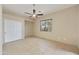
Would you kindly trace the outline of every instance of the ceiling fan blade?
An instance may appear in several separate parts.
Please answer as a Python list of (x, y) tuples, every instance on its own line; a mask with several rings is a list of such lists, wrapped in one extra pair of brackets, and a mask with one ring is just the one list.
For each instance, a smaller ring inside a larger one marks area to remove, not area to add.
[(35, 14), (36, 10), (34, 8), (33, 10), (33, 14)]
[(43, 14), (36, 14), (39, 16), (45, 15)]
[(23, 13), (27, 14), (32, 15), (31, 13), (25, 12)]

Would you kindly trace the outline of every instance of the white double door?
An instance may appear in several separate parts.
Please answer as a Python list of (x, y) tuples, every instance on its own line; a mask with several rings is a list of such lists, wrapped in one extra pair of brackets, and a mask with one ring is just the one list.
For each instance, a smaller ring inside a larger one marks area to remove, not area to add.
[(4, 39), (5, 43), (17, 40), (22, 39), (22, 23), (18, 21), (14, 20), (5, 19), (4, 22), (4, 33), (5, 41)]

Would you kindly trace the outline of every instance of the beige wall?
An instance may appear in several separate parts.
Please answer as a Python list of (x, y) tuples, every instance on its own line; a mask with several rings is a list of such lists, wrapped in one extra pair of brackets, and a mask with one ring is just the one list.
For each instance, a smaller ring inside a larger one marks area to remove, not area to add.
[(79, 5), (78, 7), (78, 48), (79, 46)]
[(78, 38), (77, 42), (77, 46), (79, 47), (79, 6), (77, 6), (77, 15), (78, 13), (77, 20), (77, 40)]
[(33, 36), (33, 22), (27, 21), (25, 21), (25, 37), (28, 37)]
[[(77, 6), (73, 6), (75, 7), (71, 7), (57, 12), (49, 14), (50, 15), (46, 15), (42, 18), (37, 20), (36, 21), (34, 25), (35, 29), (34, 30), (34, 35), (39, 37), (44, 38), (51, 40), (53, 40), (65, 43), (75, 45), (77, 45), (76, 41), (77, 42), (78, 41), (79, 42), (78, 38), (79, 39), (78, 37), (77, 39), (77, 21), (79, 18), (77, 20), (77, 14), (79, 11), (78, 9), (77, 11)], [(52, 24), (52, 32), (46, 32), (40, 31), (40, 20), (48, 19), (52, 18), (53, 19)]]
[(3, 34), (3, 30), (2, 26), (3, 26), (2, 14), (2, 5), (0, 5), (0, 55), (2, 52), (2, 44)]

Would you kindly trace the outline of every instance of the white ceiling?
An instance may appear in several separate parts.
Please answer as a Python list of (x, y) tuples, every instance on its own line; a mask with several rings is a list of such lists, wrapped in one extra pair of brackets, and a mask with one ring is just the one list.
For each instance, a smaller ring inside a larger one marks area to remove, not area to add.
[[(27, 16), (23, 13), (26, 12), (32, 13), (33, 7), (33, 5), (31, 4), (5, 4), (4, 6), (3, 4), (3, 9), (4, 11), (3, 12), (9, 13), (13, 13), (18, 15), (21, 16)], [(38, 11), (43, 11), (41, 13), (45, 13), (43, 14), (45, 15), (49, 13), (58, 11), (62, 9), (70, 7), (76, 5), (74, 4), (75, 5), (71, 4), (36, 4), (35, 8), (37, 11), (36, 13), (39, 13)]]

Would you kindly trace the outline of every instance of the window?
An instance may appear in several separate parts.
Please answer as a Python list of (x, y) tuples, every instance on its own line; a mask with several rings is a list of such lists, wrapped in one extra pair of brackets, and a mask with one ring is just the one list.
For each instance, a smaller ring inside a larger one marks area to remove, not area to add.
[(52, 30), (52, 19), (48, 19), (44, 20), (41, 20), (40, 23), (40, 31), (42, 31), (51, 32)]
[(17, 40), (22, 39), (22, 23), (18, 21), (14, 20), (5, 19), (4, 21), (4, 25), (5, 37), (5, 42), (8, 42)]

